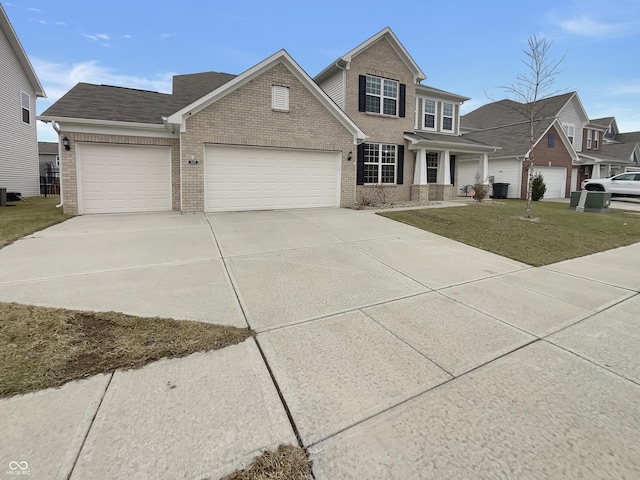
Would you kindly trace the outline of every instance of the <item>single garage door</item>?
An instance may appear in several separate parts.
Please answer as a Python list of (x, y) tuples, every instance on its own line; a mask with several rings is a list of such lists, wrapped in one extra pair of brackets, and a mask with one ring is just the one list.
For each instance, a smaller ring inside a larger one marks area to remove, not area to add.
[(171, 211), (171, 160), (170, 147), (77, 143), (78, 209), (81, 214)]
[(205, 149), (205, 211), (228, 211), (319, 207), (333, 207), (339, 205), (341, 152), (271, 148), (207, 145)]
[(534, 174), (540, 173), (543, 176), (546, 187), (546, 191), (543, 198), (565, 198), (567, 169), (563, 167), (534, 167)]

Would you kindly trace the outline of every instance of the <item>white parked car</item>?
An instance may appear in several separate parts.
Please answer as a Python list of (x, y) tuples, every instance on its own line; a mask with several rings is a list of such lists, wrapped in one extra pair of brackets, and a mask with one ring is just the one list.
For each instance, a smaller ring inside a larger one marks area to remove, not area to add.
[(597, 191), (608, 192), (613, 195), (640, 196), (640, 173), (628, 172), (620, 174), (608, 178), (590, 179), (582, 182), (581, 188), (591, 191)]

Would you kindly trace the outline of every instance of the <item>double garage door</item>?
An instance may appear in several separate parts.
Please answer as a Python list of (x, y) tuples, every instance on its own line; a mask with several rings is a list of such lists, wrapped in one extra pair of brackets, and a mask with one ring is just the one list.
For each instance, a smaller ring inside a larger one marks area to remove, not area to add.
[(328, 151), (213, 145), (206, 145), (205, 150), (205, 208), (207, 212), (318, 207), (332, 207), (339, 206), (341, 153)]
[[(308, 150), (207, 145), (205, 149), (204, 174), (205, 212), (338, 206), (340, 198), (340, 172), (341, 156), (339, 152)], [(172, 209), (171, 192), (171, 147), (103, 144), (77, 143), (78, 202), (79, 214), (168, 211)], [(183, 198), (190, 192), (182, 191)]]

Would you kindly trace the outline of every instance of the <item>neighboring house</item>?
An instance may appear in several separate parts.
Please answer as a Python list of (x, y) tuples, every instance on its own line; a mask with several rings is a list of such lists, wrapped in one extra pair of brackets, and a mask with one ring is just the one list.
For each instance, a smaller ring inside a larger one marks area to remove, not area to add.
[(52, 173), (56, 173), (59, 165), (59, 144), (56, 142), (38, 142), (39, 166), (40, 177), (46, 176)]
[(62, 202), (67, 213), (101, 213), (175, 210), (190, 212), (338, 206), (352, 206), (355, 200), (355, 155), (358, 143), (367, 138), (362, 131), (318, 86), (283, 49), (238, 76), (213, 72), (174, 77), (173, 92), (169, 94), (80, 83), (38, 117), (43, 121), (57, 123), (62, 144), (68, 141), (69, 149), (61, 149)]
[[(573, 92), (540, 100), (537, 109), (539, 113), (536, 120), (534, 135), (534, 172), (542, 174), (547, 187), (546, 198), (562, 198), (570, 196), (570, 192), (579, 188), (581, 164), (587, 161), (579, 156), (589, 134), (591, 142), (587, 153), (600, 152), (603, 144), (599, 140), (604, 132), (599, 126), (591, 125), (577, 94)], [(465, 115), (461, 118), (463, 138), (502, 147), (489, 155), (488, 173), (493, 183), (509, 183), (508, 198), (526, 198), (528, 182), (527, 160), (530, 153), (529, 123), (522, 112), (526, 111), (525, 105), (509, 100), (491, 103)], [(458, 175), (460, 183), (473, 183), (477, 170), (475, 161), (459, 162)]]
[(0, 6), (0, 123), (3, 127), (0, 131), (0, 186), (10, 191), (20, 192), (24, 196), (39, 195), (39, 176), (36, 119), (36, 98), (46, 96), (33, 68), (1, 4)]
[(429, 200), (449, 199), (457, 195), (455, 184), (455, 159), (462, 155), (479, 155), (478, 168), (486, 167), (487, 154), (497, 149), (459, 136), (459, 107), (468, 98), (420, 84), (426, 76), (390, 29), (386, 28), (333, 62), (315, 77), (316, 81), (341, 109), (361, 127), (368, 137), (358, 148), (357, 163), (357, 200), (362, 201), (370, 197), (383, 197), (397, 201), (411, 200), (424, 203)]
[[(583, 155), (580, 155), (585, 171), (582, 180), (592, 178), (606, 178), (628, 170), (633, 170), (639, 167), (638, 162), (640, 155), (640, 132), (620, 133), (614, 116), (592, 120), (590, 124), (597, 125), (602, 133), (602, 143), (600, 151), (589, 152), (588, 149), (583, 149)], [(594, 141), (599, 140), (597, 137)]]

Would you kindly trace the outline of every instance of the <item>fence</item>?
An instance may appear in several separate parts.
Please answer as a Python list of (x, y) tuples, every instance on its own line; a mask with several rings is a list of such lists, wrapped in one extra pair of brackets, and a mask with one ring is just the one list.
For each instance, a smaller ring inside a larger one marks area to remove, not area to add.
[(48, 164), (44, 175), (40, 175), (40, 195), (46, 198), (49, 196), (60, 196), (60, 188), (59, 169), (55, 167), (51, 164)]

